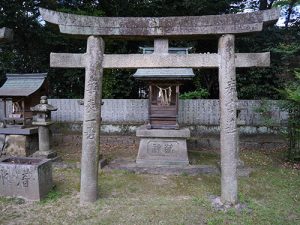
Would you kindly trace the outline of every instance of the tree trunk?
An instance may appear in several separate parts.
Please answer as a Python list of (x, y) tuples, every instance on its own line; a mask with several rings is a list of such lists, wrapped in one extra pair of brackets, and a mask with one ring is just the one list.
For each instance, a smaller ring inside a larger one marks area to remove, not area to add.
[(291, 0), (291, 1), (288, 7), (287, 12), (285, 23), (285, 27), (287, 28), (290, 21), (291, 13), (292, 15), (293, 8), (297, 0)]

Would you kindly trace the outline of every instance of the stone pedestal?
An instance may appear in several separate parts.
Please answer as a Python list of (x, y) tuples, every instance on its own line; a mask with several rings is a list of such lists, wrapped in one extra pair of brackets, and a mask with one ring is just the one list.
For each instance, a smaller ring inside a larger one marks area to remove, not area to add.
[(32, 155), (32, 157), (42, 158), (53, 159), (56, 157), (57, 157), (57, 153), (51, 150), (50, 141), (50, 125), (54, 124), (52, 123), (54, 122), (33, 122), (33, 124), (39, 126), (38, 128), (39, 146), (39, 150)]
[(137, 164), (144, 165), (188, 165), (189, 163), (187, 149), (186, 139), (190, 137), (190, 133), (189, 129), (170, 130), (154, 129), (148, 129), (144, 126), (137, 129), (136, 135), (141, 138), (140, 142), (138, 155), (136, 161)]

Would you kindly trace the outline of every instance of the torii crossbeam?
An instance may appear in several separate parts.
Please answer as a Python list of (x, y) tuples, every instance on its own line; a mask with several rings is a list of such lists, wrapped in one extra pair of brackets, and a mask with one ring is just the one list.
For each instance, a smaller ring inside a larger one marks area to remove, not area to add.
[[(99, 133), (100, 129), (100, 110), (102, 79), (102, 71), (106, 68), (200, 68), (219, 68), (220, 105), (221, 111), (220, 125), (221, 129), (221, 197), (222, 202), (237, 203), (237, 130), (236, 111), (237, 107), (236, 74), (236, 67), (266, 67), (270, 65), (270, 53), (235, 53), (235, 39), (234, 34), (248, 33), (261, 31), (264, 25), (275, 23), (279, 17), (279, 10), (275, 9), (251, 13), (208, 16), (182, 17), (166, 17), (154, 18), (146, 17), (134, 18), (128, 17), (124, 18), (81, 16), (57, 12), (45, 9), (40, 9), (41, 14), (45, 21), (59, 25), (60, 31), (67, 34), (87, 36), (87, 52), (83, 54), (51, 53), (50, 60), (51, 67), (79, 68), (85, 68), (85, 85), (82, 152), (81, 169), (81, 182), (80, 197), (81, 203), (92, 202), (97, 199), (98, 171), (98, 159), (100, 139)], [(205, 35), (215, 35), (219, 36), (218, 53), (212, 54), (171, 55), (160, 49), (168, 49), (168, 39), (185, 38), (192, 38), (196, 39)], [(154, 39), (154, 53), (145, 55), (139, 54), (125, 54), (121, 55), (109, 54), (104, 54), (104, 38)]]

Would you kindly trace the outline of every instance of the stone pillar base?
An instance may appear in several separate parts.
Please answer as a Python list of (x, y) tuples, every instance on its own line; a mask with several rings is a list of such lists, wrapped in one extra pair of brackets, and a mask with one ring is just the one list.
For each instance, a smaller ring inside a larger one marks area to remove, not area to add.
[(138, 155), (136, 161), (137, 164), (144, 165), (189, 165), (189, 161), (188, 159), (186, 139), (190, 137), (190, 133), (189, 129), (170, 130), (156, 129), (147, 129), (144, 125), (137, 130), (136, 136), (141, 138), (140, 142)]

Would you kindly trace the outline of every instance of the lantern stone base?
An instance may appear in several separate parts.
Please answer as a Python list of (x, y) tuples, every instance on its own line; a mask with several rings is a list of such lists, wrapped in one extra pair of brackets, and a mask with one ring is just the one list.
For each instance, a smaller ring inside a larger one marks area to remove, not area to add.
[(186, 139), (190, 137), (190, 133), (189, 129), (170, 130), (160, 129), (147, 129), (144, 125), (137, 130), (136, 136), (141, 138), (140, 141), (138, 156), (137, 155), (136, 163), (140, 165), (188, 165), (189, 163), (187, 149)]

